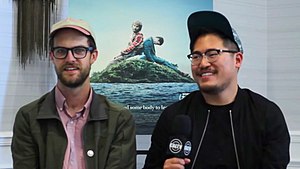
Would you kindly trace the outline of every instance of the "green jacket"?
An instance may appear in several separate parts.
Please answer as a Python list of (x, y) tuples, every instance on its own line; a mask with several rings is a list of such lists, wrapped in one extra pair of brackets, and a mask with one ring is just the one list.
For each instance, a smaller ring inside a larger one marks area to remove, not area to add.
[[(13, 169), (62, 169), (67, 142), (67, 137), (56, 108), (55, 101), (54, 90), (50, 91), (39, 99), (29, 104), (22, 107), (17, 113), (13, 129), (12, 147)], [(136, 151), (135, 126), (133, 117), (129, 111), (112, 103), (103, 96), (96, 94), (93, 90), (93, 98), (88, 119), (83, 131), (83, 140), (86, 163), (86, 169), (136, 169)]]

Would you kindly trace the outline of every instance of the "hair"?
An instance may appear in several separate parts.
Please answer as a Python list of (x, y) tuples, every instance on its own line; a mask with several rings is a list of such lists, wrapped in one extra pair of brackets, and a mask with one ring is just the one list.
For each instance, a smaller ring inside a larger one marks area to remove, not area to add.
[[(89, 47), (93, 47), (91, 48), (96, 49), (96, 44), (94, 38), (90, 35), (86, 35), (82, 33), (82, 34), (88, 38), (88, 43)], [(52, 50), (54, 46), (54, 38), (56, 34), (59, 30), (63, 30), (61, 29), (60, 29), (56, 31), (50, 35), (49, 40), (49, 44), (50, 50)], [(62, 28), (65, 29), (71, 29), (69, 28)]]
[(138, 31), (141, 31), (142, 27), (142, 23), (139, 21), (135, 21), (131, 24), (133, 25), (137, 25), (139, 27)]
[(234, 42), (229, 38), (221, 32), (217, 30), (208, 28), (202, 28), (198, 30), (198, 35), (197, 33), (195, 37), (192, 41), (191, 39), (190, 48), (190, 50), (193, 51), (194, 47), (194, 45), (196, 41), (199, 37), (202, 37), (208, 34), (212, 34), (217, 36), (223, 40), (223, 45), (227, 48), (233, 50), (240, 51), (239, 48), (235, 42)]
[(158, 39), (159, 45), (162, 45), (164, 43), (164, 39), (162, 37), (158, 36), (156, 38)]

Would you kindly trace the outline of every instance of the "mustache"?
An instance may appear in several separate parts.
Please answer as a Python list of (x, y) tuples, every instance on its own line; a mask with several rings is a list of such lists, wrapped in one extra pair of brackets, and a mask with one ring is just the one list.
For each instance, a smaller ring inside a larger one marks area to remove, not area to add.
[(202, 75), (204, 73), (217, 73), (217, 70), (212, 69), (208, 67), (204, 68), (200, 68), (197, 70), (195, 72), (196, 75)]
[(67, 63), (63, 65), (62, 64), (62, 69), (69, 68), (70, 67), (74, 67), (79, 68), (81, 67), (77, 64), (73, 63)]

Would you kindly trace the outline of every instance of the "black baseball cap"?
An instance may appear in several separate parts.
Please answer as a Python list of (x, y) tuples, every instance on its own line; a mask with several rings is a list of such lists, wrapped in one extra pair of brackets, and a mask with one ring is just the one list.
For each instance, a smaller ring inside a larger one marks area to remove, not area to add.
[(212, 29), (217, 31), (223, 34), (231, 40), (238, 46), (239, 50), (239, 51), (243, 53), (243, 50), (240, 38), (236, 32), (231, 26), (228, 20), (225, 16), (220, 13), (213, 11), (199, 11), (191, 14), (188, 18), (187, 24), (190, 40), (190, 50), (192, 50), (194, 44), (197, 39), (198, 35), (201, 33), (201, 29), (206, 28)]

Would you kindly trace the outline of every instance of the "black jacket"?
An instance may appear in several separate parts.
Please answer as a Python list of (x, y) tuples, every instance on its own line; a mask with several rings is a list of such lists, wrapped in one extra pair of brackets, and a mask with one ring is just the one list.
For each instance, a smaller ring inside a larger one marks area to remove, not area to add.
[[(290, 160), (289, 153), (290, 138), (287, 126), (281, 110), (277, 105), (260, 95), (253, 92), (248, 89), (243, 89), (239, 88), (232, 110), (232, 115), (234, 131), (236, 142), (240, 168), (243, 169), (282, 169), (286, 168)], [(171, 135), (172, 123), (174, 117), (179, 114), (186, 114), (190, 116), (192, 120), (192, 136), (191, 140), (193, 145), (191, 155), (191, 164), (195, 158), (196, 151), (206, 123), (208, 113), (205, 101), (200, 91), (195, 91), (190, 94), (180, 101), (173, 104), (164, 110), (159, 119), (153, 132), (151, 139), (151, 145), (145, 161), (144, 169), (162, 168), (164, 162), (167, 157), (166, 153), (169, 145), (169, 139)], [(200, 169), (200, 167), (196, 165), (193, 169)], [(190, 169), (191, 165), (185, 166)]]

